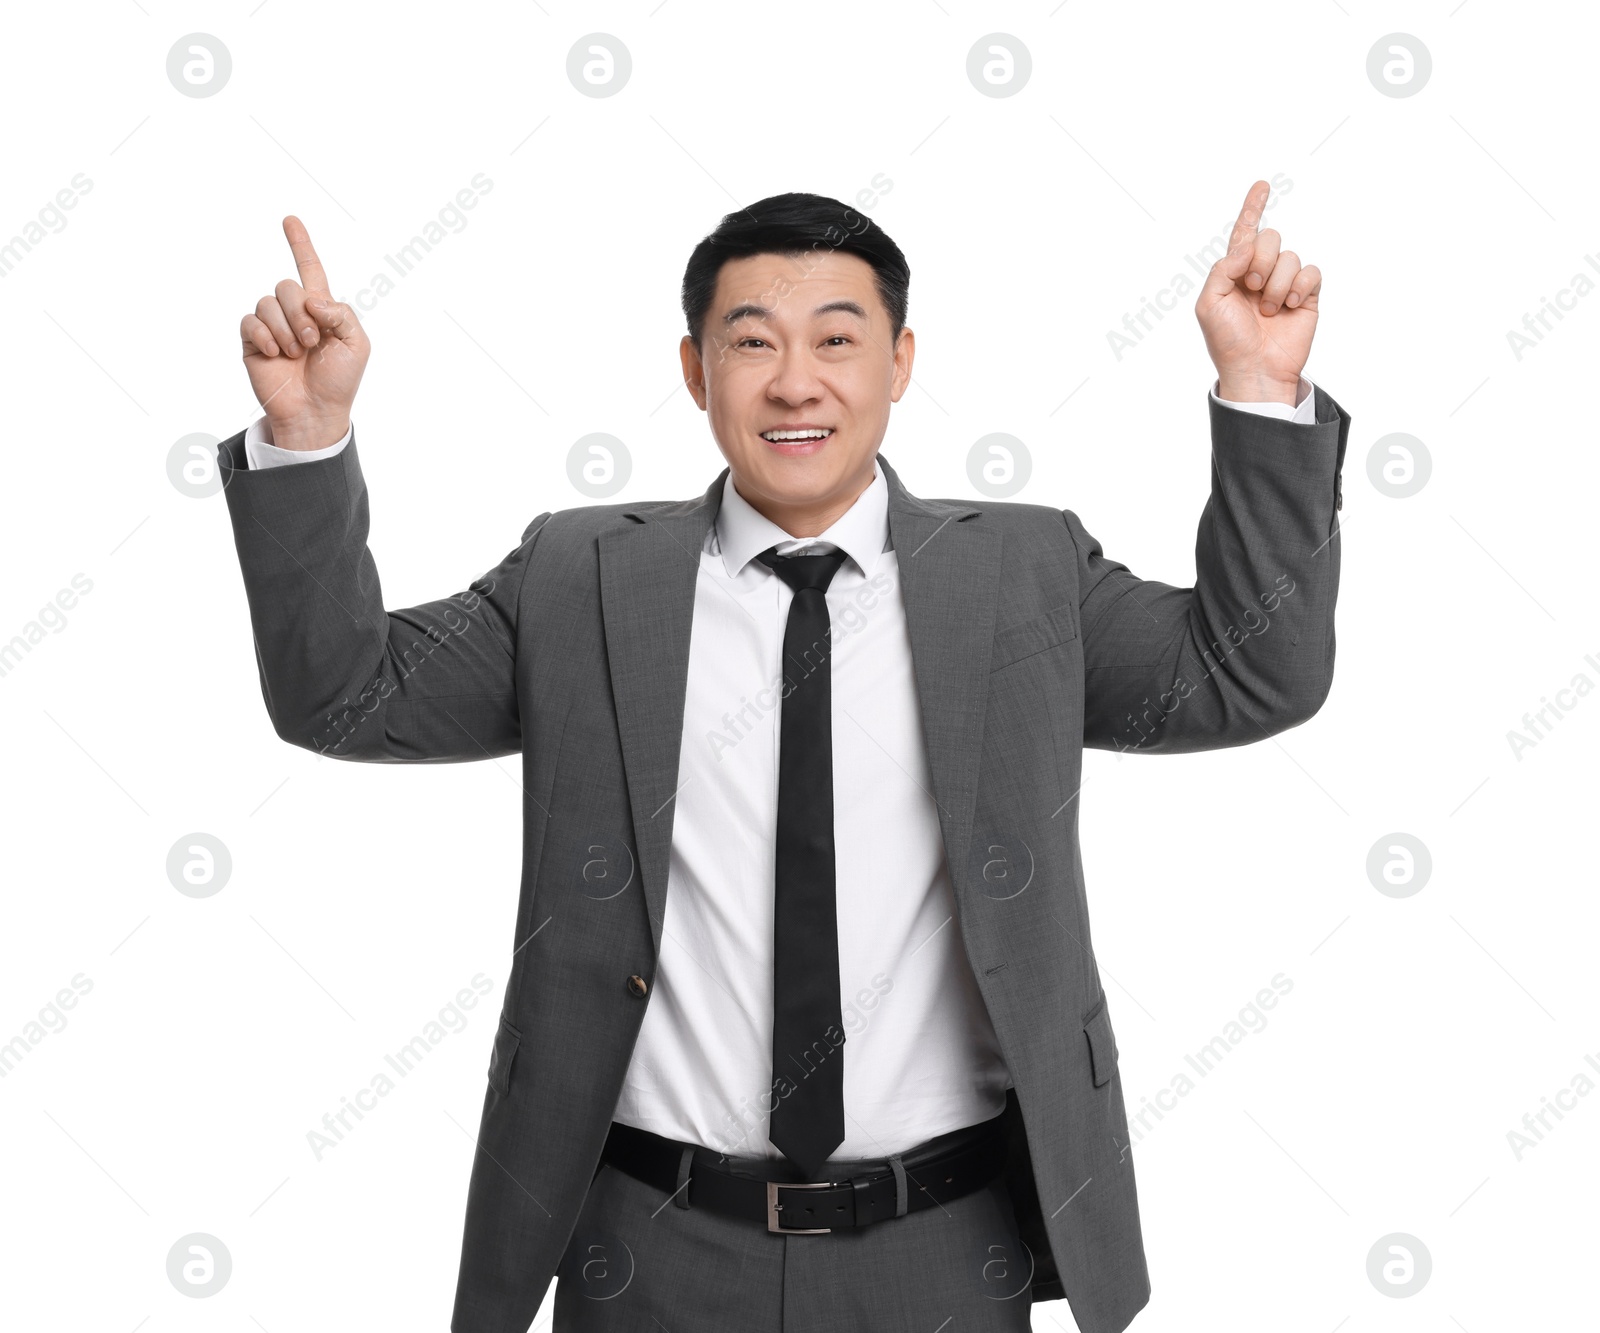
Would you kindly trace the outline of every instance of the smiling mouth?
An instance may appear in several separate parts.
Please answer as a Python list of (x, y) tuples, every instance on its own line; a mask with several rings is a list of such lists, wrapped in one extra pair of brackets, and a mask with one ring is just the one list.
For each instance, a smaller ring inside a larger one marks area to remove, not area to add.
[(796, 444), (821, 441), (830, 437), (834, 432), (832, 428), (807, 428), (796, 430), (772, 430), (760, 432), (762, 438), (771, 444)]

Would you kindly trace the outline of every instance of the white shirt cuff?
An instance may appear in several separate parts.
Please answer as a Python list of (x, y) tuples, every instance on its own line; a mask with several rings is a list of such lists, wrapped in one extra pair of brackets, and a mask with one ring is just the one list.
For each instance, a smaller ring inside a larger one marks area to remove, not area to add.
[(244, 442), (247, 463), (250, 470), (259, 470), (283, 465), (322, 460), (335, 456), (348, 444), (353, 434), (353, 422), (341, 439), (333, 444), (316, 450), (291, 450), (278, 447), (272, 441), (272, 431), (267, 419), (264, 415), (250, 426), (246, 433)]
[(1214, 380), (1211, 395), (1215, 401), (1225, 406), (1293, 422), (1297, 424), (1315, 424), (1315, 407), (1314, 384), (1303, 374), (1299, 380), (1296, 406), (1276, 402), (1225, 400), (1218, 395), (1219, 380)]

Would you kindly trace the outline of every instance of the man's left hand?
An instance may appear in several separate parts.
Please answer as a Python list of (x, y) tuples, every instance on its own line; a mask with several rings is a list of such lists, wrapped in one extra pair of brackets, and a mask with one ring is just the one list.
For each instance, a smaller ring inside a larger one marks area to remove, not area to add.
[(1257, 230), (1270, 190), (1269, 182), (1259, 179), (1250, 189), (1231, 234), (1228, 252), (1213, 265), (1196, 301), (1195, 312), (1219, 377), (1218, 396), (1237, 401), (1278, 401), (1295, 405), (1301, 371), (1306, 363), (1317, 322), (1321, 274), (1315, 265), (1302, 266), (1296, 253), (1281, 249), (1281, 235), (1274, 229)]

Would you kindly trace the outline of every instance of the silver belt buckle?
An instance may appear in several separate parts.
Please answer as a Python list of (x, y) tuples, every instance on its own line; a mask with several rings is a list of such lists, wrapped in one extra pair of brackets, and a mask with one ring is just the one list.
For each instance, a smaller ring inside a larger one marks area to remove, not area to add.
[(769, 1232), (790, 1235), (831, 1234), (831, 1228), (788, 1228), (780, 1225), (779, 1216), (781, 1210), (778, 1200), (778, 1189), (809, 1189), (814, 1190), (836, 1188), (836, 1182), (823, 1182), (794, 1184), (768, 1181), (766, 1185), (767, 1199), (767, 1228)]

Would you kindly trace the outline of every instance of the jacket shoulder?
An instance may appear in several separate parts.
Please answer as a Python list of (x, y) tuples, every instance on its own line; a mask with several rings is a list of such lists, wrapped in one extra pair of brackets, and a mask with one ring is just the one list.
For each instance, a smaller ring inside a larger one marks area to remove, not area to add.
[(542, 513), (529, 522), (527, 533), (539, 528), (541, 545), (566, 544), (589, 545), (609, 531), (637, 528), (643, 520), (684, 512), (699, 501), (693, 499), (580, 505)]
[(985, 516), (991, 516), (1003, 522), (1028, 521), (1042, 521), (1060, 523), (1062, 519), (1062, 509), (1047, 505), (995, 500), (975, 500), (970, 497), (919, 497), (923, 504), (964, 512), (976, 511)]
[(1063, 509), (1041, 504), (1001, 501), (981, 501), (940, 498), (930, 499), (928, 503), (966, 511), (977, 510), (977, 514), (966, 521), (996, 526), (1003, 531), (1014, 535), (1059, 533), (1064, 527)]

